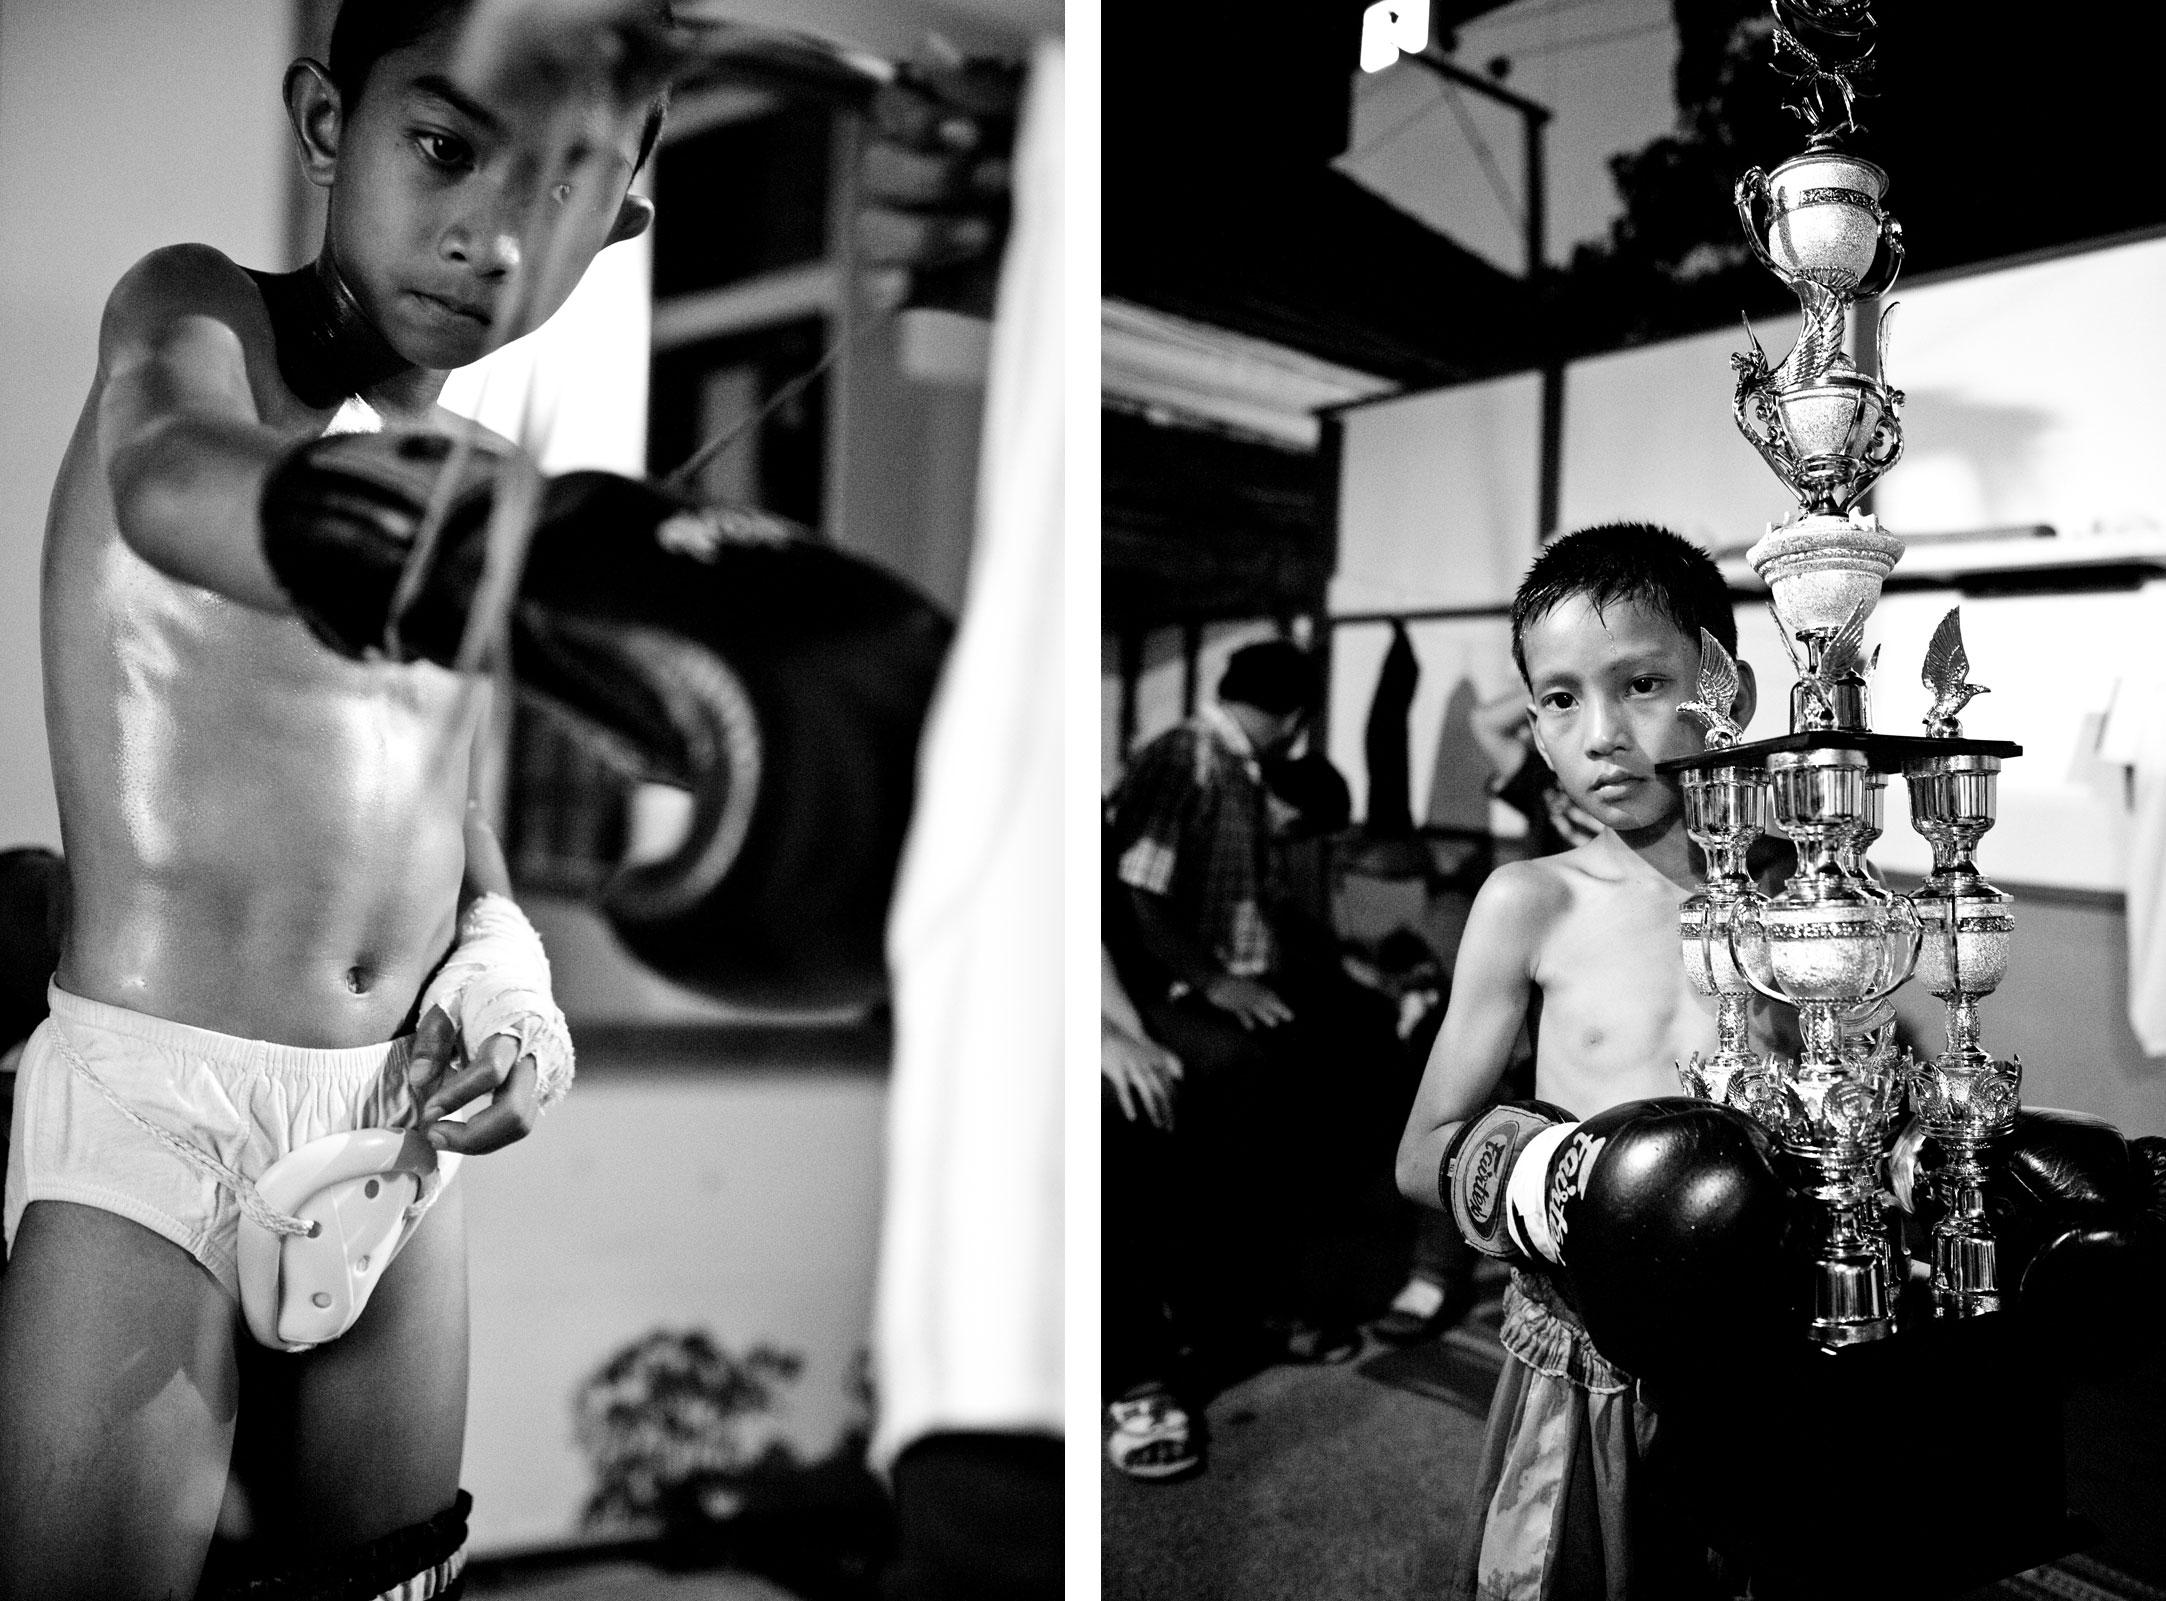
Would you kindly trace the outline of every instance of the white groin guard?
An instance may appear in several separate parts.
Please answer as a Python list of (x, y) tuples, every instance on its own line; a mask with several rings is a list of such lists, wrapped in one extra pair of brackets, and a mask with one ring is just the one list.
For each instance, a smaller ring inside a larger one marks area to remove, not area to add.
[(254, 1339), (272, 1349), (300, 1352), (341, 1336), (359, 1318), (381, 1276), (419, 1224), (438, 1164), (435, 1149), (416, 1132), (374, 1128), (325, 1136), (302, 1145), (272, 1165), (257, 1179), (257, 1193), (270, 1208), (316, 1226), (310, 1235), (281, 1235), (244, 1213), (239, 1226), (238, 1269), (244, 1315)]

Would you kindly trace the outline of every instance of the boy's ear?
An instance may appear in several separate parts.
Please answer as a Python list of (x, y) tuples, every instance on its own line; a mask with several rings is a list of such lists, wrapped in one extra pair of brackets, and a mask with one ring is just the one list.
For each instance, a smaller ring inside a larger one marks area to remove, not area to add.
[(1740, 659), (1736, 662), (1739, 678), (1739, 687), (1733, 702), (1732, 717), (1741, 730), (1749, 725), (1757, 705), (1757, 689), (1754, 671), (1750, 663)]
[(1536, 707), (1530, 703), (1525, 712), (1533, 747), (1553, 773), (1557, 770), (1557, 764), (1551, 757), (1544, 740), (1542, 728)]
[(315, 186), (328, 188), (334, 180), (342, 127), (343, 109), (340, 96), (325, 67), (311, 58), (299, 58), (288, 67), (283, 84), (284, 101), (294, 132), (305, 178)]
[(636, 238), (647, 230), (653, 220), (655, 209), (653, 202), (645, 196), (628, 192), (620, 206), (604, 246)]

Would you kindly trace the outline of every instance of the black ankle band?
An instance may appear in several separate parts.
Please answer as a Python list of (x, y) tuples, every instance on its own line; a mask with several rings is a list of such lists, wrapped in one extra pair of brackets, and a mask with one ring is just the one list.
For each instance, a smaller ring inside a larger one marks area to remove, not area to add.
[(228, 1566), (215, 1560), (198, 1591), (198, 1601), (375, 1601), (405, 1584), (414, 1586), (407, 1593), (434, 1601), (455, 1601), (463, 1589), (463, 1553), (472, 1498), (462, 1489), (451, 1506), (427, 1521), (400, 1529), (333, 1556), (314, 1559), (268, 1573), (240, 1561)]

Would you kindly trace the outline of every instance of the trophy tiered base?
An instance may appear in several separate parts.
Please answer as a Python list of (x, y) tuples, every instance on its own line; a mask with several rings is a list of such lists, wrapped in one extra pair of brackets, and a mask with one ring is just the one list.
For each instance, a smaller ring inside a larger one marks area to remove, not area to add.
[[(1902, 980), (1897, 972), (1833, 983), (1829, 999), (1800, 1006), (1807, 1033), (1806, 1057), (1777, 1073), (1745, 1077), (1728, 1090), (1727, 1099), (1763, 1122), (1780, 1145), (1807, 1218), (1811, 1277), (1804, 1293), (1811, 1339), (1828, 1349), (1870, 1342), (1894, 1332), (1903, 1259), (1891, 1241), (1880, 1201), (1904, 1093), (1916, 1078), (1891, 1062), (1861, 1061), (1843, 1053), (1833, 1034), (1830, 1007)], [(1798, 769), (1785, 826), (1809, 836), (1800, 842), (1801, 879), (1808, 881), (1787, 910), (1774, 902), (1746, 908), (1736, 920), (1758, 927), (1766, 950), (1790, 940), (1839, 962), (1846, 946), (1873, 952), (1890, 919), (1862, 891), (1860, 879), (1837, 871), (1829, 841), (1840, 832), (1841, 817), (1811, 813), (1815, 783), (1854, 815), (1862, 809), (1865, 770), (1892, 775), (1953, 758), (1998, 760), (2021, 755), (2021, 746), (2009, 741), (1888, 735), (1865, 730), (1832, 728), (1797, 732), (1663, 762), (1661, 770), (1689, 775), (1761, 764), (1796, 767), (1822, 751), (1835, 766), (1824, 773)], [(1981, 1287), (1994, 1284), (1989, 1261), (1981, 1278), (1974, 1257), (1992, 1247), (1961, 1206), (1962, 1187), (1955, 1184), (1956, 1200), (1936, 1242), (1936, 1282), (1948, 1287), (1957, 1312), (1989, 1309)], [(1819, 905), (1812, 902), (1815, 863), (1830, 882)], [(1783, 998), (1795, 1001), (1810, 987), (1792, 979)], [(1981, 1193), (1972, 1185), (1970, 1211), (1982, 1209)], [(1864, 966), (1881, 966), (1888, 958), (1872, 955)]]

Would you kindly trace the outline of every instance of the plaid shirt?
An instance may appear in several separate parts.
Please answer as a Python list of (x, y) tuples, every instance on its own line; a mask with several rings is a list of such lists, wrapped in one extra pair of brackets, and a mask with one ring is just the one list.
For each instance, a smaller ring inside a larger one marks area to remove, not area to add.
[(1267, 824), (1265, 792), (1258, 764), (1239, 726), (1218, 707), (1207, 707), (1202, 714), (1156, 738), (1140, 751), (1108, 801), (1107, 848), (1120, 883), (1165, 898), (1179, 924), (1211, 952), (1229, 975), (1254, 976), (1271, 970), (1276, 952), (1263, 909)]

